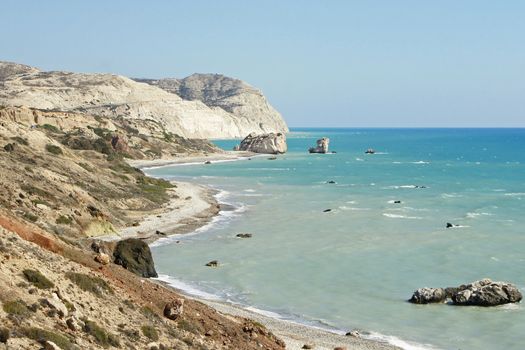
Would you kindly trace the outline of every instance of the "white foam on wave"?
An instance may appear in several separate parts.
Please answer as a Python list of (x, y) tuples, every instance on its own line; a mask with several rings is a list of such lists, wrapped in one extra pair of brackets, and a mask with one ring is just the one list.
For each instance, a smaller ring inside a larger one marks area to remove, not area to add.
[(359, 159), (358, 157), (354, 159), (357, 161), (364, 161), (364, 159), (360, 158)]
[(419, 186), (415, 185), (392, 185), (390, 186), (382, 187), (382, 189), (412, 189), (419, 188)]
[(193, 296), (198, 297), (209, 300), (222, 300), (219, 296), (209, 293), (203, 291), (185, 282), (176, 279), (168, 275), (159, 275), (159, 277), (153, 279), (155, 279), (166, 283), (175, 289), (180, 290), (188, 294)]
[(256, 190), (252, 189), (245, 189), (244, 192), (256, 192)]
[(384, 335), (376, 332), (372, 332), (368, 335), (364, 336), (364, 338), (381, 342), (385, 342), (403, 349), (406, 350), (436, 350), (439, 349), (429, 344), (420, 344), (406, 341), (394, 336)]
[(386, 217), (398, 219), (422, 219), (421, 217), (409, 216), (402, 215), (389, 213), (383, 213), (382, 215)]
[(523, 192), (518, 192), (514, 193), (507, 193), (503, 194), (506, 196), (517, 197), (525, 196), (525, 193)]
[(443, 193), (442, 192), (441, 197), (445, 199), (450, 198), (459, 198), (464, 196), (456, 193)]
[(477, 218), (484, 216), (493, 216), (493, 214), (492, 213), (484, 212), (469, 212), (466, 214), (466, 218), (474, 219)]
[(363, 211), (370, 210), (370, 208), (351, 207), (343, 206), (339, 206), (339, 209), (343, 210), (354, 211)]
[(420, 160), (420, 161), (409, 162), (412, 164), (430, 164), (430, 162), (428, 161), (424, 161)]

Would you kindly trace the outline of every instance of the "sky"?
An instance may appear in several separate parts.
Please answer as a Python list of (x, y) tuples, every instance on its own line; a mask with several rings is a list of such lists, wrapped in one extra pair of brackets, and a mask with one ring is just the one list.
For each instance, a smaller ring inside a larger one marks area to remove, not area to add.
[(66, 70), (82, 72), (109, 72), (134, 77), (184, 77), (194, 73), (219, 73), (241, 79), (262, 90), (274, 107), (280, 111), (290, 126), (317, 127), (506, 127), (525, 126), (525, 1), (447, 0), (424, 1), (418, 0), (304, 1), (282, 0), (249, 1), (243, 0), (141, 1), (2, 0), (0, 6), (0, 59), (36, 66), (43, 70)]

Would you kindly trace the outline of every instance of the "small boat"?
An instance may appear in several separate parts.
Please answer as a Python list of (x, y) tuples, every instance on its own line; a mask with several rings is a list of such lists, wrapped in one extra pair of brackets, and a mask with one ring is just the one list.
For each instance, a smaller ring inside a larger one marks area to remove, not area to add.
[(370, 148), (366, 150), (365, 153), (366, 154), (373, 154), (377, 152), (373, 149)]

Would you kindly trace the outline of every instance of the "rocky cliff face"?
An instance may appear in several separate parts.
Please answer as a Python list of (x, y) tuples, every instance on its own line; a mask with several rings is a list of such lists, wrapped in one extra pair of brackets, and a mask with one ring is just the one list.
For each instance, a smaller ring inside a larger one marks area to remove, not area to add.
[(215, 110), (220, 109), (236, 117), (236, 124), (241, 132), (241, 137), (253, 132), (257, 134), (272, 133), (287, 133), (288, 129), (282, 117), (268, 102), (262, 92), (240, 80), (217, 74), (195, 74), (183, 79), (173, 79), (147, 80), (149, 79), (138, 80), (161, 88), (166, 91), (177, 95), (188, 101), (200, 101)]
[[(210, 94), (195, 88), (195, 96), (210, 96), (206, 98), (185, 99), (172, 92), (185, 91), (181, 82), (176, 91), (155, 86), (157, 84), (138, 82), (122, 76), (107, 74), (90, 74), (63, 72), (43, 72), (31, 67), (0, 61), (0, 105), (13, 106), (24, 106), (41, 109), (79, 112), (122, 120), (126, 120), (141, 132), (148, 131), (140, 129), (146, 124), (156, 123), (158, 129), (188, 138), (234, 138), (243, 137), (252, 132), (260, 133), (266, 130), (288, 131), (286, 125), (279, 114), (269, 105), (260, 93), (249, 92), (247, 85), (234, 79), (224, 78), (225, 82), (231, 80), (239, 88), (227, 98), (223, 95), (224, 91), (230, 91), (229, 87), (216, 88), (222, 84), (220, 80), (212, 84), (217, 93)], [(224, 96), (225, 102), (222, 108), (219, 96)], [(190, 79), (186, 84), (192, 87), (194, 79)], [(252, 95), (257, 98), (248, 98)], [(213, 106), (212, 100), (216, 101)]]

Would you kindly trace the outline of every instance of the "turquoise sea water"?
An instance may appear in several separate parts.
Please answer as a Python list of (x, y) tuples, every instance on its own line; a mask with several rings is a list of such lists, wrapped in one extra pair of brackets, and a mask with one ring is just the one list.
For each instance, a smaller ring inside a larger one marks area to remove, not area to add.
[[(413, 305), (406, 302), (416, 288), (427, 286), (443, 287), (454, 286), (486, 277), (513, 282), (525, 293), (525, 129), (296, 129), (288, 136), (289, 152), (270, 161), (266, 156), (243, 161), (149, 169), (151, 175), (197, 182), (219, 189), (218, 200), (234, 205), (235, 210), (226, 212), (195, 234), (157, 242), (152, 249), (159, 274), (189, 291), (276, 313), (285, 318), (342, 331), (359, 328), (390, 340), (403, 339), (407, 348), (472, 349), (522, 349), (525, 342), (525, 310), (522, 304), (492, 308), (460, 307), (445, 305)], [(337, 154), (311, 155), (305, 151), (323, 136), (331, 138), (330, 148)], [(220, 268), (208, 268), (203, 265), (214, 258), (220, 262)], [(230, 149), (236, 141), (216, 141), (219, 146)], [(250, 239), (235, 238), (236, 233), (253, 233)], [(371, 156), (363, 153), (369, 147), (379, 152)], [(445, 229), (447, 221), (462, 227)]]

